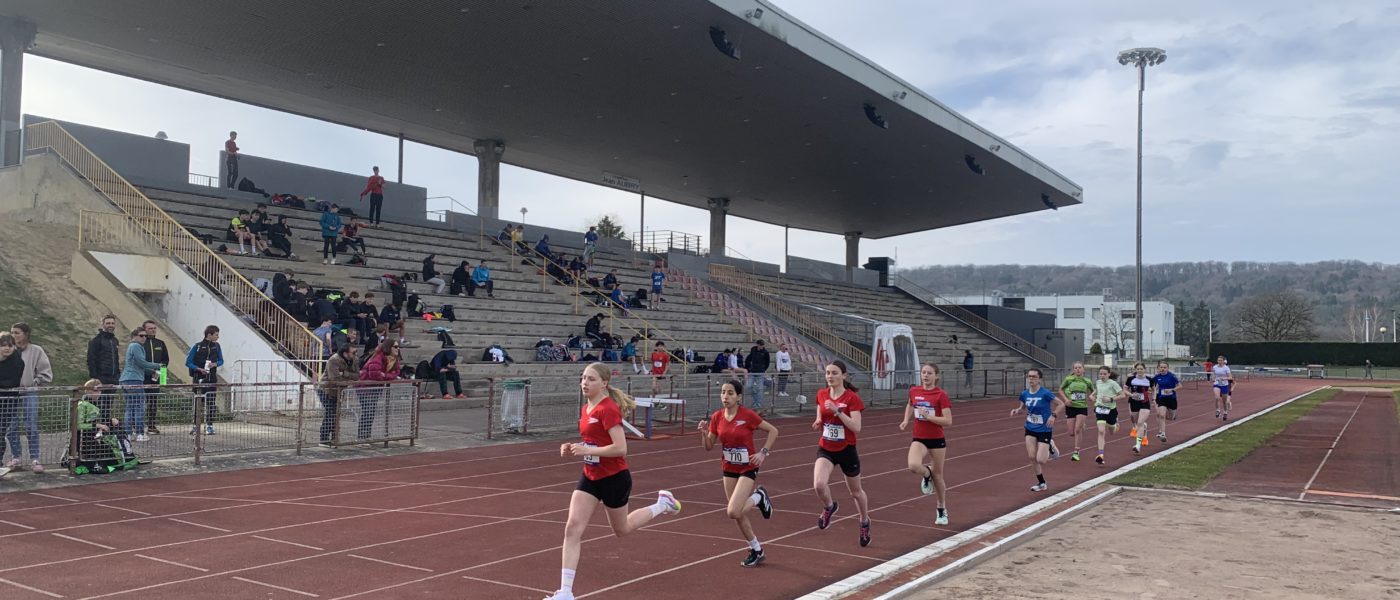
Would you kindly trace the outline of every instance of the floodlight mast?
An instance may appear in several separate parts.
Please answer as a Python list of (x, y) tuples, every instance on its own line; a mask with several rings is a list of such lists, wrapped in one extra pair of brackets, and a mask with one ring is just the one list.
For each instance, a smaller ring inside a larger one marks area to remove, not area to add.
[(1147, 67), (1163, 63), (1166, 59), (1166, 52), (1158, 48), (1136, 48), (1122, 51), (1118, 55), (1118, 61), (1121, 65), (1137, 67), (1138, 73), (1137, 136), (1136, 214), (1136, 300), (1135, 323), (1135, 356), (1138, 361), (1143, 360), (1143, 340), (1142, 335), (1143, 305), (1142, 217), (1142, 194), (1143, 96), (1145, 89), (1145, 72)]

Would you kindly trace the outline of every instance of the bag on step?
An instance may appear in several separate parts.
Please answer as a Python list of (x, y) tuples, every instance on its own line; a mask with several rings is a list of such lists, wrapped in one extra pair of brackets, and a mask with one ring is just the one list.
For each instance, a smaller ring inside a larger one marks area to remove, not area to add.
[(453, 305), (443, 305), (441, 313), (443, 318), (444, 318), (450, 322), (455, 322), (455, 310)]

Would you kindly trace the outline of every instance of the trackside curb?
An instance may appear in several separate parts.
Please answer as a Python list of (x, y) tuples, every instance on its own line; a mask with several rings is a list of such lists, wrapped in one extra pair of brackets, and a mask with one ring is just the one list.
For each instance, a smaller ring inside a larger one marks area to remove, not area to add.
[[(1208, 431), (1159, 453), (1125, 465), (1049, 497), (1005, 514), (978, 526), (900, 556), (800, 597), (798, 600), (833, 600), (858, 592), (997, 531), (1065, 502), (1117, 477), (1194, 446), (1219, 434), (1290, 404), (1314, 392), (1332, 387), (1328, 385), (1312, 389), (1219, 428)], [(998, 541), (949, 565), (926, 574), (878, 596), (875, 600), (891, 600), (904, 597), (921, 587), (993, 556), (1005, 547), (1018, 541), (1025, 532), (1039, 530), (1038, 525)], [(1116, 487), (1062, 512), (1047, 523), (1103, 500), (1120, 489)], [(948, 570), (956, 564), (958, 569)]]

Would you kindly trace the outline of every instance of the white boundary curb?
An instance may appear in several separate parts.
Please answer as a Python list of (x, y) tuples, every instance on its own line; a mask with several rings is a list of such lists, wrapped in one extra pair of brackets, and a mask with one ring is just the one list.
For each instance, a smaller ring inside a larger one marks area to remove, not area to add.
[[(855, 592), (1003, 527), (1081, 494), (1095, 486), (1164, 458), (1296, 401), (1307, 395), (1333, 386), (1320, 386), (1219, 428), (1208, 431), (1164, 451), (1126, 465), (1034, 503), (1005, 514), (983, 524), (900, 556), (800, 597), (798, 600), (832, 600)], [(898, 598), (931, 580), (945, 569), (939, 569), (877, 597), (877, 600), (891, 600)], [(962, 563), (972, 556), (985, 556), (985, 552), (998, 548), (1014, 540), (1019, 536), (1011, 536), (953, 564)]]

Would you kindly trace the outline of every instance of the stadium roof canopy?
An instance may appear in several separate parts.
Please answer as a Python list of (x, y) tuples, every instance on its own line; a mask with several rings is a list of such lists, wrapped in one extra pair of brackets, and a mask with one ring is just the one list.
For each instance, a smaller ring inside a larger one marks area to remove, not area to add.
[[(588, 182), (603, 183), (606, 172), (638, 181), (647, 195), (706, 209), (710, 198), (730, 198), (728, 214), (794, 228), (878, 238), (1046, 209), (1043, 196), (1059, 207), (1080, 202), (1081, 187), (1027, 154), (945, 107), (916, 88), (763, 1), (751, 0), (660, 1), (436, 0), (390, 3), (333, 0), (143, 1), (0, 0), (0, 15), (32, 21), (38, 32), (31, 54), (470, 153), (476, 140), (501, 140), (505, 163)], [(738, 46), (737, 61), (717, 48), (725, 40)], [(867, 103), (889, 128), (879, 128), (865, 112)], [(100, 90), (82, 90), (100, 103)], [(712, 37), (712, 26), (723, 33), (719, 44)]]

